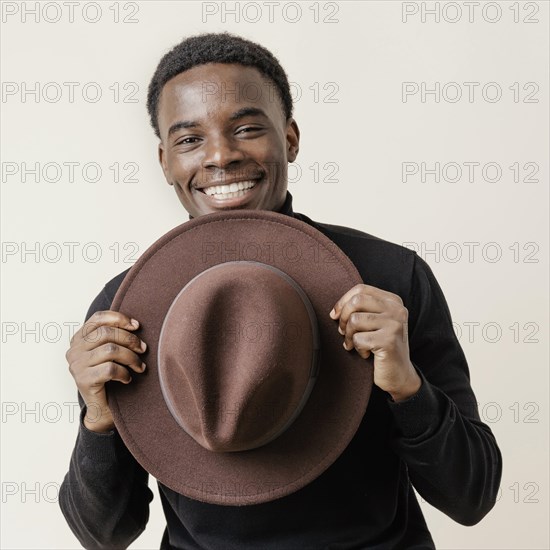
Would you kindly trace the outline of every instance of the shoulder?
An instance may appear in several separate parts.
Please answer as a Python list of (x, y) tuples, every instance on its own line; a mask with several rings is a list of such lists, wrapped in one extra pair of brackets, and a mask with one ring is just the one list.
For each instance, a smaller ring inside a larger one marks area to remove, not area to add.
[(313, 220), (302, 214), (296, 214), (297, 218), (313, 226), (330, 239), (345, 253), (355, 265), (366, 283), (403, 296), (408, 294), (416, 262), (419, 258), (415, 251), (377, 236), (349, 227), (318, 222)]

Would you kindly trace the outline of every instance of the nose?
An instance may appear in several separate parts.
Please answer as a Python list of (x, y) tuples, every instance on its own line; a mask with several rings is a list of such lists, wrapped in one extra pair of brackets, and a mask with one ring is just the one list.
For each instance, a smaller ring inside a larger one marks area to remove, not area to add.
[(225, 169), (232, 164), (237, 164), (244, 159), (244, 155), (235, 141), (229, 137), (220, 134), (207, 140), (203, 150), (205, 151), (202, 166), (206, 169), (210, 168), (221, 169)]

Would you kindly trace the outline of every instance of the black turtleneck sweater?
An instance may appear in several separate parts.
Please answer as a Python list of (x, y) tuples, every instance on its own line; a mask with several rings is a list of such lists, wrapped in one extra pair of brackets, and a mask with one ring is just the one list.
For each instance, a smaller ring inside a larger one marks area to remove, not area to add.
[[(470, 385), (468, 364), (454, 332), (447, 302), (429, 266), (414, 251), (353, 229), (320, 223), (292, 210), (292, 197), (289, 192), (280, 213), (297, 218), (315, 227), (339, 246), (355, 264), (365, 283), (400, 295), (409, 313), (409, 344), (411, 360), (423, 382), (418, 392), (404, 401), (394, 402), (388, 394), (374, 385), (365, 416), (353, 440), (334, 464), (317, 479), (296, 493), (268, 503), (239, 507), (208, 504), (190, 499), (158, 483), (167, 525), (160, 547), (167, 549), (258, 550), (431, 549), (435, 547), (412, 487), (430, 504), (465, 526), (479, 522), (494, 505), (501, 478), (502, 457), (490, 428), (480, 420), (475, 396)], [(125, 548), (146, 528), (152, 494), (148, 486), (148, 474), (128, 451), (116, 430), (103, 434), (88, 431), (81, 422), (86, 409), (79, 394), (82, 409), (78, 434), (68, 470), (60, 490), (59, 503), (70, 528), (85, 548)], [(128, 269), (107, 283), (88, 309), (86, 320), (97, 310), (107, 310)]]

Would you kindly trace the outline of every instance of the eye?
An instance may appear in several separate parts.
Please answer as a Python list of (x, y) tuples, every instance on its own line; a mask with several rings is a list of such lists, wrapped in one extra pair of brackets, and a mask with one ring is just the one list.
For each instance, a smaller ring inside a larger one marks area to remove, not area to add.
[(196, 142), (188, 140), (198, 140), (198, 138), (194, 137), (186, 137), (188, 138), (184, 138), (176, 143), (176, 145), (187, 144), (191, 144)]
[(252, 127), (248, 126), (250, 127), (245, 127), (240, 129), (237, 133), (242, 133), (240, 132), (248, 133), (260, 130), (260, 128), (256, 127)]

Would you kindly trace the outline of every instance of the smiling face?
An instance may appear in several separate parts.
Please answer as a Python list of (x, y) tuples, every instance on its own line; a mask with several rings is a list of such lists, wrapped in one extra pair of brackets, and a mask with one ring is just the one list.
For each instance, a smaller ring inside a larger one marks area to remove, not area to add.
[(158, 121), (160, 133), (159, 158), (167, 182), (174, 187), (181, 203), (192, 217), (229, 209), (246, 209), (278, 210), (285, 200), (287, 189), (287, 164), (295, 160), (299, 147), (299, 130), (293, 118), (286, 120), (276, 87), (255, 68), (232, 64), (209, 63), (197, 66), (169, 80), (162, 90), (158, 110)]

